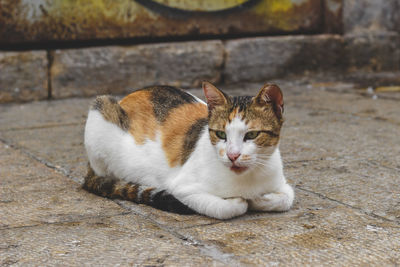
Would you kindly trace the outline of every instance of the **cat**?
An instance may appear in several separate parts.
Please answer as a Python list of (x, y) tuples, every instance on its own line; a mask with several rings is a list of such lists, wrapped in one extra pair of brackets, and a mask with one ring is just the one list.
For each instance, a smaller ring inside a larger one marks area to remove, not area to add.
[(203, 82), (202, 86), (207, 103), (180, 89), (167, 86), (154, 86), (135, 91), (118, 102), (112, 96), (100, 96), (95, 99), (89, 111), (85, 129), (84, 142), (89, 161), (88, 173), (83, 186), (86, 190), (105, 197), (123, 199), (146, 204), (164, 210), (187, 214), (194, 212), (218, 219), (227, 219), (244, 214), (247, 210), (268, 211), (285, 211), (291, 208), (294, 198), (294, 190), (285, 180), (279, 148), (280, 132), (283, 121), (283, 97), (280, 88), (273, 84), (265, 84), (255, 97), (246, 96), (230, 97), (209, 82)]

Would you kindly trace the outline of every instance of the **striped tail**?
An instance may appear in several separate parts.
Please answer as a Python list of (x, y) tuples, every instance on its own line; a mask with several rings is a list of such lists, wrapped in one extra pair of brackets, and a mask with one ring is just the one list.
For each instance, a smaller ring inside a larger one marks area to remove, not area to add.
[(117, 199), (128, 200), (140, 204), (145, 204), (161, 210), (182, 214), (195, 214), (193, 210), (186, 206), (165, 190), (158, 190), (154, 188), (122, 181), (122, 180), (115, 178), (97, 176), (91, 167), (88, 165), (88, 172), (85, 178), (85, 181), (82, 188), (97, 195), (113, 199)]

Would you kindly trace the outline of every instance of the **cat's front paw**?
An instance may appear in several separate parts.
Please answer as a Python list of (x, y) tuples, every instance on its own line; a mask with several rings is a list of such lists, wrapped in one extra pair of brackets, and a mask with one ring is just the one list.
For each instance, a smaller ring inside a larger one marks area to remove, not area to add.
[(224, 200), (224, 208), (220, 209), (216, 217), (219, 219), (229, 219), (243, 214), (247, 212), (248, 206), (248, 204), (246, 200), (242, 198), (238, 197), (236, 198), (229, 198)]
[(293, 200), (287, 195), (283, 193), (269, 193), (254, 199), (249, 200), (249, 208), (250, 210), (261, 211), (285, 211), (289, 210), (292, 204)]
[(249, 209), (257, 211), (286, 211), (290, 209), (293, 203), (294, 199), (294, 192), (292, 187), (288, 184), (284, 184), (279, 190), (278, 192), (268, 193), (258, 197), (254, 199), (249, 200)]

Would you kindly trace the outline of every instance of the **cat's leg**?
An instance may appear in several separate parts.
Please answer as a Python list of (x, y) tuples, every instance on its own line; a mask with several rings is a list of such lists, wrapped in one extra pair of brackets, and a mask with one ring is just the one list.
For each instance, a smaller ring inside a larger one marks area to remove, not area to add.
[(276, 192), (265, 194), (257, 198), (249, 200), (249, 209), (259, 211), (286, 211), (290, 209), (292, 205), (294, 198), (294, 192), (291, 186), (286, 183), (284, 183)]
[(227, 219), (235, 217), (246, 213), (248, 206), (248, 204), (246, 200), (242, 198), (232, 198), (224, 199), (214, 195), (204, 192), (199, 192), (199, 190), (192, 187), (187, 187), (175, 188), (173, 194), (175, 197), (190, 208), (201, 214), (211, 217), (219, 219)]

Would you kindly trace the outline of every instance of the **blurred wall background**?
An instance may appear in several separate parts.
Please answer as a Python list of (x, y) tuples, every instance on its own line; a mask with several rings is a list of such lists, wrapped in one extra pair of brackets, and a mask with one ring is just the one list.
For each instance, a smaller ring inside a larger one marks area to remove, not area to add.
[(108, 93), (117, 94), (127, 93), (139, 87), (157, 84), (167, 84), (184, 87), (196, 87), (204, 79), (216, 83), (260, 82), (292, 75), (305, 75), (327, 73), (338, 75), (365, 73), (399, 72), (400, 66), (400, 0), (161, 0), (0, 0), (0, 102), (27, 101), (42, 99), (92, 95)]

